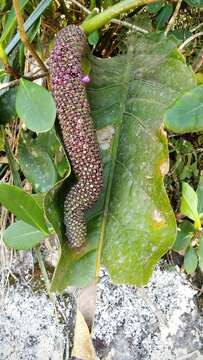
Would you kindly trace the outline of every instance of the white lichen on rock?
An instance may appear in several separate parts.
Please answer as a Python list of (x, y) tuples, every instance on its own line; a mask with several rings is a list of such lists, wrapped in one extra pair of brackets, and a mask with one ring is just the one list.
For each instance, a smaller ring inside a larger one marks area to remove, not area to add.
[(134, 359), (139, 360), (176, 360), (186, 355), (203, 348), (201, 336), (201, 329), (203, 329), (203, 324), (194, 301), (194, 296), (196, 292), (190, 285), (185, 277), (177, 269), (172, 271), (162, 270), (158, 267), (154, 272), (153, 276), (147, 287), (143, 289), (139, 289), (128, 286), (117, 286), (113, 284), (107, 274), (102, 271), (102, 277), (97, 292), (97, 302), (95, 322), (93, 332), (93, 338), (99, 353), (103, 359), (129, 360)]

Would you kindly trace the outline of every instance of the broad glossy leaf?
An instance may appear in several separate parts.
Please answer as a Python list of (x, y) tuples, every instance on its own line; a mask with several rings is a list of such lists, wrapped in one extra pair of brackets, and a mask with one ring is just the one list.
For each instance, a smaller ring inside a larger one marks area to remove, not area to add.
[(182, 214), (186, 216), (190, 219), (194, 221), (195, 224), (194, 225), (196, 229), (200, 229), (201, 227), (201, 225), (197, 208), (198, 206), (198, 198), (196, 193), (192, 187), (188, 184), (184, 182), (182, 184), (182, 194), (181, 205), (180, 210)]
[(33, 131), (38, 132), (44, 132), (50, 130), (54, 124), (56, 113), (55, 103), (53, 98), (50, 92), (41, 86), (27, 80), (21, 78), (20, 84), (18, 88), (16, 99), (16, 110), (18, 115), (25, 124), (27, 128)]
[(57, 179), (57, 173), (53, 162), (51, 158), (48, 153), (38, 146), (34, 141), (32, 142), (25, 138), (20, 141), (19, 147), (19, 153), (18, 158), (21, 169), (26, 177), (33, 186), (34, 190), (37, 192), (46, 192), (56, 183)]
[[(177, 46), (172, 36), (167, 42), (161, 35), (140, 37), (131, 55), (116, 65), (109, 67), (109, 75), (111, 70), (112, 75), (110, 88), (114, 88), (114, 94), (119, 87), (118, 82), (118, 76), (120, 70), (120, 84), (122, 84), (122, 95), (119, 108), (122, 125), (120, 132), (120, 140), (116, 149), (116, 141), (113, 145), (117, 151), (117, 155), (107, 218), (102, 220), (105, 227), (105, 238), (99, 240), (104, 241), (104, 250), (100, 260), (107, 268), (115, 282), (141, 285), (146, 284), (158, 259), (172, 246), (176, 235), (176, 226), (174, 216), (163, 183), (164, 176), (167, 171), (168, 152), (167, 147), (167, 140), (162, 128), (163, 115), (167, 107), (182, 89), (194, 86), (193, 77), (191, 73), (173, 50)], [(103, 82), (100, 91), (100, 99), (102, 99), (106, 90), (104, 84), (106, 79), (100, 75)], [(119, 97), (110, 95), (109, 102), (118, 101)], [(96, 89), (99, 76), (96, 77), (94, 85)], [(173, 71), (173, 77), (168, 75)], [(180, 77), (184, 73), (184, 78)]]
[(186, 249), (189, 245), (191, 241), (192, 237), (194, 233), (194, 226), (188, 221), (184, 221), (178, 228), (176, 240), (172, 248), (173, 250), (178, 252), (183, 251), (187, 250)]
[(164, 118), (165, 124), (167, 128), (177, 133), (181, 133), (198, 132), (203, 130), (203, 85), (200, 85), (191, 90), (187, 92), (181, 97), (175, 101), (175, 102), (167, 111)]
[(3, 240), (6, 245), (10, 248), (18, 250), (27, 250), (32, 248), (39, 244), (45, 237), (44, 233), (43, 233), (34, 227), (27, 223), (23, 221), (17, 221), (11, 225), (4, 231), (3, 236)]
[(16, 88), (10, 88), (9, 90), (3, 93), (0, 97), (0, 124), (4, 124), (11, 121), (12, 120), (16, 117), (16, 110), (15, 106), (16, 98)]
[[(179, 94), (195, 86), (193, 75), (190, 69), (186, 67), (184, 60), (175, 49), (177, 42), (173, 37), (166, 38), (158, 33), (134, 38), (129, 49), (129, 54), (108, 59), (91, 58), (91, 83), (88, 89), (88, 95), (95, 124), (100, 129), (110, 124), (114, 124), (115, 128), (106, 178), (102, 202), (97, 204), (101, 212), (104, 202), (106, 211), (97, 218), (91, 218), (90, 229), (92, 225), (98, 230), (94, 232), (94, 245), (99, 241), (100, 245), (97, 251), (97, 273), (101, 264), (104, 264), (115, 282), (141, 285), (146, 284), (158, 259), (172, 246), (176, 236), (176, 222), (163, 183), (163, 179), (168, 167), (168, 152), (166, 135), (162, 129), (164, 112)], [(83, 279), (90, 281), (95, 279), (95, 270), (91, 263), (90, 268), (83, 266), (83, 260), (80, 265), (77, 258), (77, 272), (73, 271), (74, 263), (69, 258), (69, 251), (60, 229), (55, 229), (62, 243), (61, 258), (56, 269), (52, 285), (52, 290), (62, 289), (69, 283), (73, 283), (79, 272), (81, 284)], [(63, 192), (58, 204), (52, 197), (45, 199), (46, 209), (54, 207), (51, 212), (52, 216), (64, 200)], [(57, 219), (56, 223), (62, 224), (63, 218), (63, 208), (61, 214)], [(47, 214), (49, 221), (53, 224), (53, 219)], [(58, 194), (52, 194), (57, 200)], [(101, 226), (97, 225), (97, 221), (101, 222)], [(91, 251), (95, 259), (95, 251)]]
[(38, 229), (45, 234), (49, 234), (44, 216), (43, 211), (39, 206), (32, 196), (24, 191), (18, 187), (2, 183), (0, 183), (0, 203), (4, 206), (10, 211), (18, 218), (31, 225)]
[(185, 271), (189, 274), (191, 274), (196, 270), (198, 263), (198, 258), (195, 249), (192, 247), (190, 247), (187, 251), (184, 257), (184, 267)]

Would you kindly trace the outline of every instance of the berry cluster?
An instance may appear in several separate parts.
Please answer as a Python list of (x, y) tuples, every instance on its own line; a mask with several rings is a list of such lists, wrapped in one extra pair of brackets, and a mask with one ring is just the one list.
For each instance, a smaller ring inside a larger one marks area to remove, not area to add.
[(86, 94), (85, 84), (89, 81), (88, 76), (83, 74), (81, 64), (82, 57), (87, 46), (85, 33), (80, 28), (74, 25), (71, 25), (61, 30), (57, 35), (55, 46), (51, 54), (49, 64), (52, 90), (55, 98), (58, 116), (62, 132), (64, 144), (78, 182), (73, 186), (66, 196), (64, 206), (64, 222), (66, 229), (66, 233), (70, 247), (77, 248), (81, 246), (86, 240), (86, 226), (84, 218), (85, 211), (92, 206), (98, 198), (102, 188), (102, 167), (99, 148), (97, 140), (96, 134), (90, 114), (90, 109)]

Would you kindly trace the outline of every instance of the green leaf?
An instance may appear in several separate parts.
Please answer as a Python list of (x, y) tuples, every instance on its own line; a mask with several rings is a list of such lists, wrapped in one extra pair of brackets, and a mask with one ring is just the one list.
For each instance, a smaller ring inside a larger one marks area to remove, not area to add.
[(201, 227), (201, 225), (197, 208), (198, 204), (198, 200), (197, 195), (193, 188), (188, 184), (184, 182), (182, 184), (182, 194), (181, 205), (180, 210), (182, 214), (186, 216), (190, 219), (194, 221), (195, 224), (194, 225), (196, 229), (200, 229)]
[[(191, 36), (192, 36), (192, 32), (186, 29), (182, 28), (183, 29), (176, 29), (170, 32), (175, 36), (175, 37), (183, 42), (184, 41)], [(195, 75), (196, 77), (196, 74)]]
[(173, 12), (173, 5), (171, 3), (167, 3), (162, 9), (156, 18), (156, 22), (157, 30), (163, 30), (166, 24), (170, 18)]
[(51, 94), (45, 88), (27, 80), (21, 78), (20, 84), (17, 91), (16, 104), (16, 110), (18, 115), (24, 122), (27, 128), (33, 131), (38, 132), (44, 132), (50, 130), (54, 124), (56, 113), (55, 103)]
[(192, 247), (190, 247), (187, 251), (184, 257), (184, 267), (185, 271), (189, 274), (191, 274), (196, 270), (198, 263), (198, 258), (195, 249)]
[[(120, 133), (119, 141), (114, 137), (112, 148), (113, 163), (111, 170), (114, 175), (112, 186), (109, 182), (106, 193), (111, 192), (110, 198), (106, 197), (106, 205), (102, 225), (103, 233), (100, 234), (100, 249), (104, 246), (103, 253), (98, 254), (98, 261), (105, 265), (114, 282), (135, 284), (139, 286), (147, 283), (154, 267), (160, 257), (171, 247), (176, 235), (176, 222), (163, 183), (163, 177), (167, 170), (168, 153), (166, 137), (161, 129), (164, 112), (180, 91), (194, 86), (193, 77), (191, 72), (174, 52), (176, 45), (174, 38), (170, 37), (168, 41), (161, 34), (151, 35), (137, 37), (134, 41), (136, 45), (134, 50), (131, 43), (132, 53), (124, 57), (103, 60), (103, 68), (100, 60), (94, 59), (92, 66), (93, 78), (91, 84), (92, 95), (91, 99), (92, 113), (99, 126), (114, 116), (114, 121), (117, 125)], [(173, 77), (168, 75), (173, 71)]]
[(10, 211), (18, 218), (31, 225), (38, 229), (45, 234), (49, 234), (44, 216), (43, 211), (39, 206), (37, 202), (34, 200), (32, 196), (16, 186), (0, 183), (0, 203), (4, 206)]
[(0, 97), (0, 124), (4, 124), (11, 121), (15, 119), (16, 115), (16, 110), (15, 106), (16, 98), (16, 88), (10, 88), (9, 90), (3, 93)]
[(199, 181), (198, 187), (196, 193), (197, 193), (198, 201), (198, 212), (199, 214), (203, 212), (203, 174), (201, 174)]
[[(0, 38), (0, 43), (3, 43), (6, 39), (7, 37), (16, 25), (16, 17), (14, 8), (12, 6), (12, 8), (9, 13), (9, 15), (5, 24), (4, 27), (3, 31)], [(25, 6), (28, 1), (29, 0), (20, 0), (20, 9), (22, 10)]]
[(199, 260), (199, 265), (201, 270), (203, 271), (203, 237), (201, 236), (199, 240), (199, 247), (197, 251)]
[(200, 85), (191, 90), (187, 92), (174, 103), (167, 111), (164, 118), (165, 124), (167, 128), (175, 132), (179, 133), (198, 132), (203, 130), (203, 85)]
[(37, 194), (33, 194), (31, 195), (40, 208), (41, 209), (43, 210), (44, 202), (45, 194), (43, 193), (39, 193)]
[(3, 240), (6, 245), (10, 248), (18, 250), (27, 250), (32, 248), (39, 244), (44, 238), (45, 237), (44, 233), (43, 233), (32, 226), (23, 221), (17, 221), (11, 225), (4, 231), (3, 236)]
[(95, 31), (93, 32), (88, 35), (88, 43), (91, 45), (97, 45), (97, 44), (99, 41), (99, 32), (97, 31)]
[(157, 13), (163, 6), (164, 5), (164, 1), (162, 0), (160, 1), (158, 1), (158, 2), (147, 5), (146, 7), (149, 12), (153, 14)]
[(188, 5), (193, 7), (202, 8), (203, 6), (203, 0), (184, 0)]
[(57, 179), (57, 175), (55, 167), (53, 162), (48, 153), (39, 147), (34, 141), (32, 142), (25, 138), (21, 138), (19, 145), (19, 158), (18, 156), (20, 166), (22, 171), (28, 180), (33, 186), (34, 190), (37, 192), (46, 192), (56, 183)]
[(47, 152), (50, 156), (54, 162), (56, 170), (61, 178), (66, 177), (64, 176), (70, 175), (71, 170), (69, 162), (65, 151), (58, 137), (54, 128), (53, 128), (49, 131), (44, 133), (40, 133), (36, 139), (35, 138), (35, 142), (36, 146), (40, 147), (42, 150)]
[(184, 251), (186, 250), (190, 243), (194, 233), (194, 228), (192, 224), (188, 221), (184, 221), (178, 228), (176, 240), (174, 244), (173, 245), (172, 249), (177, 252)]

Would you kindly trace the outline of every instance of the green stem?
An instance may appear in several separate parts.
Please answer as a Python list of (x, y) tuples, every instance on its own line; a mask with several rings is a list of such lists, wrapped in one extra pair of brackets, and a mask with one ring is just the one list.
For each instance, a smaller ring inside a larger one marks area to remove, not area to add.
[(20, 176), (18, 170), (19, 170), (18, 165), (15, 158), (14, 158), (9, 142), (7, 138), (7, 136), (3, 127), (2, 125), (2, 129), (4, 134), (5, 148), (8, 161), (9, 165), (13, 178), (14, 184), (19, 187), (21, 188), (22, 186)]
[(44, 263), (41, 253), (40, 248), (38, 245), (35, 249), (35, 252), (39, 265), (43, 278), (44, 282), (48, 295), (51, 301), (52, 299), (53, 301), (53, 297), (50, 291), (50, 287), (51, 288), (49, 279), (47, 273)]
[(81, 24), (81, 28), (87, 33), (90, 33), (102, 27), (108, 23), (114, 18), (119, 16), (121, 14), (126, 12), (130, 10), (133, 10), (141, 6), (152, 3), (157, 2), (157, 0), (124, 0), (106, 9), (102, 12), (92, 18), (91, 18), (87, 20), (87, 19)]

